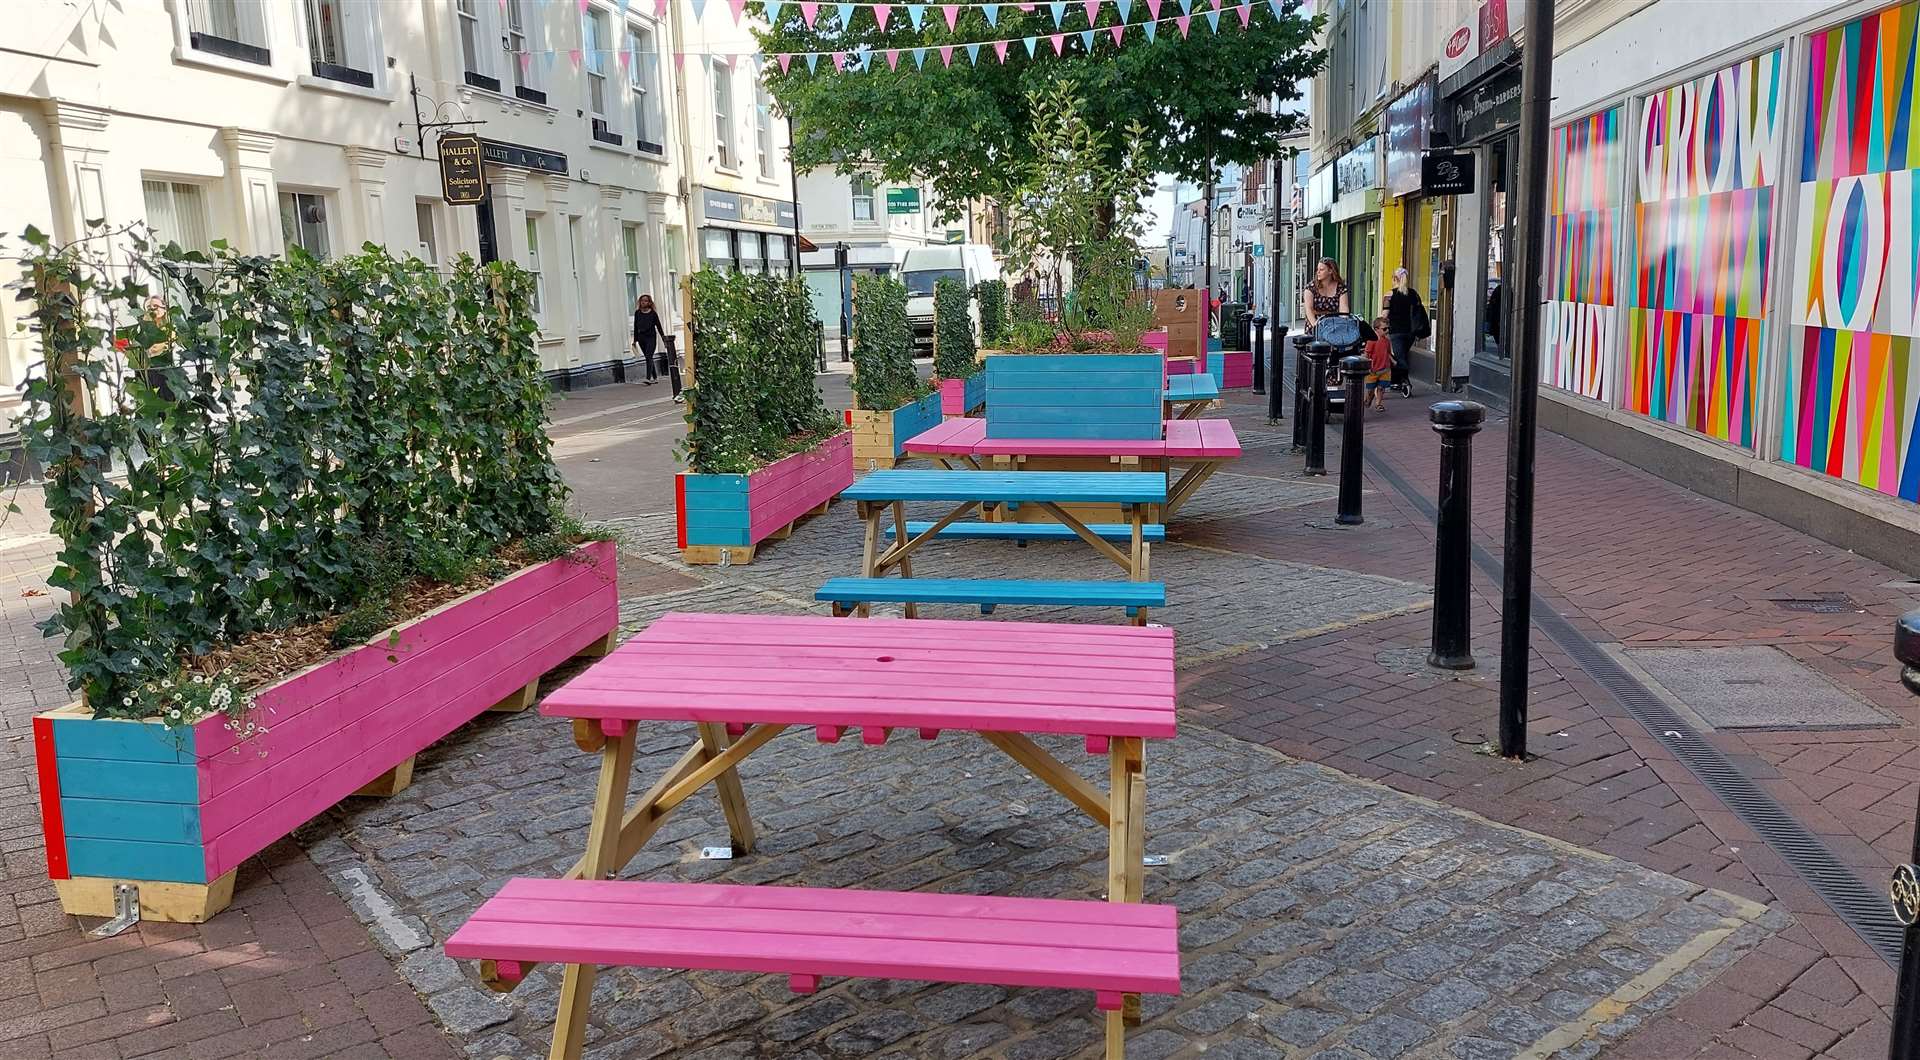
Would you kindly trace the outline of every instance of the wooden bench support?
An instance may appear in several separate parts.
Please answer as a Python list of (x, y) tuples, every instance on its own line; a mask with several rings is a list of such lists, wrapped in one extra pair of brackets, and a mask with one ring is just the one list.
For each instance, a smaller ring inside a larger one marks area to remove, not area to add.
[(231, 903), (237, 868), (208, 883), (192, 883), (136, 880), (132, 881), (98, 877), (71, 877), (52, 881), (64, 912), (71, 916), (109, 918), (116, 915), (116, 886), (125, 881), (137, 885), (141, 919), (172, 923), (204, 923)]
[(537, 700), (540, 684), (540, 678), (536, 678), (525, 686), (488, 708), (490, 712), (520, 712), (534, 705)]
[(1168, 498), (1162, 510), (1163, 518), (1170, 521), (1180, 508), (1222, 465), (1223, 461), (1209, 460), (1195, 463), (1187, 468), (1169, 490)]
[(603, 657), (612, 652), (619, 642), (619, 631), (617, 627), (587, 647), (574, 654), (576, 658), (596, 658)]
[(408, 758), (356, 790), (353, 795), (360, 796), (386, 797), (396, 795), (411, 785), (415, 760), (415, 755)]

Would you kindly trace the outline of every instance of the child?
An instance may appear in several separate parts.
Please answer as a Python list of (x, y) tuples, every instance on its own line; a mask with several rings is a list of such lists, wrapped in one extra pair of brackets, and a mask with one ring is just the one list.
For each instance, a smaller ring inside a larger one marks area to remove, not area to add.
[(1366, 353), (1370, 363), (1369, 373), (1366, 377), (1366, 388), (1369, 399), (1368, 408), (1381, 413), (1386, 413), (1386, 394), (1392, 383), (1392, 357), (1386, 318), (1382, 315), (1373, 321), (1375, 338), (1366, 344)]

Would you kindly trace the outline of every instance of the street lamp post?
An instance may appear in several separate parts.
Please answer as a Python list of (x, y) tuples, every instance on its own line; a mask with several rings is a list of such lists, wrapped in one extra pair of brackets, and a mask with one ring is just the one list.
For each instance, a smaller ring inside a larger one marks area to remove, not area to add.
[(841, 363), (850, 362), (849, 335), (851, 328), (851, 297), (849, 259), (850, 245), (841, 240), (834, 245), (835, 262), (841, 291), (841, 313), (839, 334)]

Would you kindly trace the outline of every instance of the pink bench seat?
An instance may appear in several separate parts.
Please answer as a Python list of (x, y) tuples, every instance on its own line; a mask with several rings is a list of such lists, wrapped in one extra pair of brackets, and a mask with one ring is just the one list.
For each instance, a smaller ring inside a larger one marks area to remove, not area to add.
[(811, 993), (826, 975), (1092, 990), (1101, 1009), (1115, 1010), (1125, 993), (1179, 993), (1177, 912), (1170, 906), (1104, 902), (790, 887), (516, 878), (485, 902), (445, 944), (448, 957), (494, 961), (497, 975), (510, 982), (533, 964), (543, 962), (788, 974), (796, 992)]
[(1242, 456), (1242, 449), (1231, 423), (1224, 419), (1188, 419), (1167, 421), (1165, 426), (1164, 455), (1170, 459), (1202, 459), (1209, 460), (1234, 459)]
[(1221, 460), (1241, 457), (1243, 451), (1231, 423), (1225, 419), (1166, 419), (1162, 438), (1139, 440), (1032, 438), (986, 438), (985, 420), (950, 420), (905, 442), (906, 452), (933, 455), (989, 457), (1013, 456), (1107, 457), (1126, 456), (1188, 460)]

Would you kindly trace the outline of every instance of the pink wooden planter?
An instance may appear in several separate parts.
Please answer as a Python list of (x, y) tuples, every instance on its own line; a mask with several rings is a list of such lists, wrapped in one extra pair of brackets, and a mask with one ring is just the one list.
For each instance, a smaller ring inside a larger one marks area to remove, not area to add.
[[(173, 732), (154, 722), (96, 720), (76, 706), (35, 718), (36, 749), (43, 783), (54, 780), (52, 803), (42, 797), (50, 872), (57, 884), (97, 879), (212, 884), (256, 853), (497, 704), (501, 704), (574, 655), (603, 646), (619, 622), (614, 543), (593, 541), (569, 556), (530, 568), (438, 608), (367, 645), (328, 659), (259, 693), (254, 719), (266, 731), (241, 743), (219, 717)], [(81, 913), (89, 887), (60, 886), (69, 912)]]
[(853, 437), (850, 431), (831, 436), (812, 450), (786, 457), (746, 475), (682, 473), (676, 477), (676, 507), (678, 519), (678, 541), (685, 563), (704, 564), (750, 562), (759, 543), (782, 534), (799, 518), (823, 506), (854, 481)]

